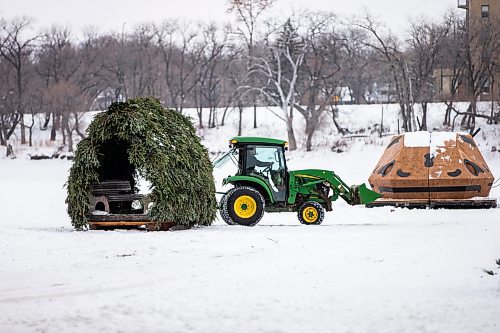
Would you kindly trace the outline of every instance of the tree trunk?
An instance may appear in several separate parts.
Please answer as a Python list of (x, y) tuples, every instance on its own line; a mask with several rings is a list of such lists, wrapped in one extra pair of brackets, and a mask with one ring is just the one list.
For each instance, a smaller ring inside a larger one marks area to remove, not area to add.
[(68, 141), (68, 150), (69, 152), (73, 152), (74, 151), (73, 147), (73, 143), (72, 132), (69, 126), (69, 122), (67, 120), (65, 125), (67, 133)]
[(31, 117), (31, 125), (29, 126), (27, 126), (29, 130), (29, 147), (32, 147), (33, 143), (32, 145), (32, 138), (34, 123), (35, 122), (34, 119), (35, 116), (32, 112)]
[(200, 129), (204, 128), (203, 123), (202, 115), (203, 109), (202, 107), (198, 107), (197, 109), (198, 119), (198, 125), (199, 129)]
[(46, 130), (49, 124), (51, 116), (51, 113), (49, 112), (47, 112), (45, 116), (44, 124), (43, 125), (41, 129), (42, 130)]
[[(496, 77), (492, 76), (492, 81), (490, 85), (491, 87), (491, 92), (490, 97), (491, 95), (491, 109), (490, 118), (491, 120), (487, 123), (490, 124), (494, 124), (492, 123), (498, 124), (494, 121), (495, 117), (495, 112), (494, 114), (495, 106), (495, 92), (496, 94), (495, 87), (495, 78)], [(500, 101), (500, 99), (499, 99), (496, 101)], [(500, 97), (500, 94), (497, 96)]]
[(314, 112), (312, 116), (306, 118), (306, 137), (307, 135), (306, 144), (306, 151), (312, 151), (312, 140), (318, 125), (319, 117), (319, 116), (318, 112)]
[(220, 126), (224, 126), (226, 115), (229, 108), (229, 104), (224, 110), (223, 115), (222, 117)]
[(4, 138), (3, 127), (3, 121), (4, 120), (0, 121), (0, 145), (5, 146), (6, 146), (6, 142)]
[(290, 110), (290, 112), (286, 120), (287, 129), (287, 133), (289, 148), (290, 152), (297, 149), (297, 145), (293, 127), (293, 105)]
[(409, 131), (408, 125), (408, 121), (407, 117), (406, 108), (404, 103), (400, 103), (400, 113), (402, 117), (402, 125), (404, 133)]
[(475, 123), (477, 111), (477, 103), (475, 99), (472, 103), (471, 101), (471, 107), (470, 109), (471, 113), (469, 116), (467, 126), (470, 132), (470, 134), (473, 134), (475, 129)]
[(213, 109), (210, 105), (209, 110), (208, 126), (208, 128), (212, 128), (213, 116)]
[(24, 123), (24, 114), (21, 114), (20, 120), (21, 130), (21, 144), (25, 144), (27, 143), (26, 138), (26, 127)]
[(338, 110), (337, 108), (333, 108), (332, 111), (332, 118), (334, 125), (339, 133), (342, 135), (344, 135), (346, 134), (346, 130), (339, 125), (336, 118), (337, 118), (336, 113)]
[(415, 115), (414, 107), (413, 103), (409, 103), (407, 106), (409, 122), (409, 127), (411, 132), (418, 129)]
[(33, 126), (29, 127), (29, 147), (32, 147), (33, 146), (32, 141), (33, 127), (31, 127)]
[(238, 106), (239, 117), (238, 126), (238, 136), (241, 136), (242, 134), (242, 116), (243, 108), (241, 104), (241, 102)]
[(450, 126), (451, 124), (451, 112), (453, 108), (453, 101), (449, 101), (451, 102), (445, 102), (445, 103), (447, 107), (445, 113), (445, 117), (443, 123), (444, 126)]
[(79, 137), (82, 139), (86, 138), (86, 134), (81, 131), (79, 126), (80, 124), (78, 116), (79, 115), (75, 113), (74, 115), (75, 119), (75, 130)]
[(461, 128), (464, 130), (469, 130), (471, 134), (474, 132), (475, 122), (475, 117), (477, 110), (477, 102), (475, 101), (471, 101), (468, 108), (466, 113), (463, 117), (461, 121)]
[(425, 131), (427, 131), (427, 116), (428, 102), (423, 102), (421, 103), (422, 109), (422, 123), (420, 127), (420, 130)]
[(7, 141), (8, 141), (15, 131), (15, 128), (16, 130), (18, 123), (19, 125), (20, 118), (18, 114), (16, 114), (15, 117), (14, 121), (11, 124), (13, 125), (7, 124), (11, 127), (8, 127), (8, 129), (4, 134), (4, 140)]
[(14, 151), (13, 153), (13, 148), (9, 143), (6, 148), (7, 149), (6, 153), (6, 157), (8, 157), (15, 158)]
[(209, 128), (215, 128), (216, 126), (216, 114), (217, 110), (216, 107), (211, 107), (210, 110), (209, 124)]
[(312, 139), (314, 132), (313, 126), (311, 122), (311, 118), (307, 118), (309, 119), (306, 119), (306, 151), (308, 151), (308, 152), (312, 150)]
[(257, 107), (255, 103), (254, 106), (254, 122), (253, 127), (254, 129), (257, 128)]
[(54, 141), (56, 140), (57, 130), (59, 126), (58, 125), (58, 116), (54, 113), (53, 112), (52, 119), (52, 126), (51, 130), (50, 141)]
[(63, 138), (63, 145), (66, 145), (66, 134), (65, 119), (63, 119), (62, 122), (61, 131)]

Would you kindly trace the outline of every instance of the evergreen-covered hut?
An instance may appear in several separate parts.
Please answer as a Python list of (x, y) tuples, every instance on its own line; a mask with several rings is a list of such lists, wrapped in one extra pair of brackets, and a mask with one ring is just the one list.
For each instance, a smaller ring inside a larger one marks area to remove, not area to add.
[(138, 98), (125, 102), (113, 103), (106, 112), (97, 114), (87, 130), (87, 137), (78, 144), (67, 184), (68, 195), (66, 201), (73, 226), (77, 229), (86, 229), (89, 225), (90, 212), (96, 208), (91, 205), (92, 192), (95, 186), (111, 180), (130, 183), (130, 188), (133, 193), (137, 193), (136, 182), (138, 177), (142, 177), (151, 184), (149, 199), (154, 203), (147, 212), (148, 221), (154, 221), (158, 227), (164, 222), (174, 222), (179, 225), (189, 226), (198, 225), (210, 225), (215, 218), (216, 212), (215, 186), (212, 174), (212, 166), (206, 150), (195, 133), (194, 127), (188, 118), (174, 111), (163, 108), (158, 100), (150, 98)]

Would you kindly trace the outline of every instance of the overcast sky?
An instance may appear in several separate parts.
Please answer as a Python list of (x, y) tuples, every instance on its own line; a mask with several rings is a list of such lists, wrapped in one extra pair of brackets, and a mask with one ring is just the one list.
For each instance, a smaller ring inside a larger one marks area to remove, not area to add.
[[(227, 6), (227, 0), (0, 0), (0, 16), (9, 18), (15, 16), (25, 15), (34, 19), (37, 26), (48, 26), (55, 23), (69, 26), (75, 31), (80, 31), (83, 27), (91, 25), (105, 31), (113, 30), (119, 32), (124, 28), (128, 30), (138, 23), (148, 21), (159, 22), (167, 18), (179, 18), (189, 21), (207, 21), (224, 22), (229, 20), (231, 16), (226, 12)], [(367, 8), (369, 12), (378, 18), (394, 30), (400, 32), (407, 27), (407, 23), (412, 19), (424, 15), (434, 18), (439, 18), (449, 9), (456, 8), (457, 0), (278, 0), (273, 10), (273, 15), (282, 15), (303, 9), (331, 11), (345, 16), (363, 12), (363, 8)]]

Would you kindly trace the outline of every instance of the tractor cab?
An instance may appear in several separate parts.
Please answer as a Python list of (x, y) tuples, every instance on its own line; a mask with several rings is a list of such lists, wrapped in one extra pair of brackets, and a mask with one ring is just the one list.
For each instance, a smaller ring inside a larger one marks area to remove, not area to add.
[(237, 164), (238, 168), (236, 175), (232, 177), (237, 177), (244, 182), (244, 178), (249, 177), (254, 183), (262, 185), (261, 191), (273, 202), (277, 203), (281, 202), (285, 203), (287, 199), (288, 177), (285, 156), (285, 151), (287, 148), (287, 142), (282, 140), (264, 138), (248, 137), (236, 137), (229, 140), (231, 150), (215, 162), (216, 167), (222, 163), (230, 159)]

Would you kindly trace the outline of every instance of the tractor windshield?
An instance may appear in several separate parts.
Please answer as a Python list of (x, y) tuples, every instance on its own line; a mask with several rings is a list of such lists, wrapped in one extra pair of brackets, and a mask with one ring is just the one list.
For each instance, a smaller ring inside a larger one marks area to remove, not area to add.
[(244, 174), (260, 178), (268, 184), (272, 191), (276, 201), (284, 201), (286, 193), (286, 169), (284, 159), (283, 147), (274, 146), (247, 146), (245, 160)]
[(212, 163), (214, 168), (219, 169), (217, 168), (221, 168), (224, 165), (230, 160), (236, 165), (237, 165), (237, 156), (238, 154), (235, 148), (233, 148), (227, 152), (215, 158), (215, 159)]

